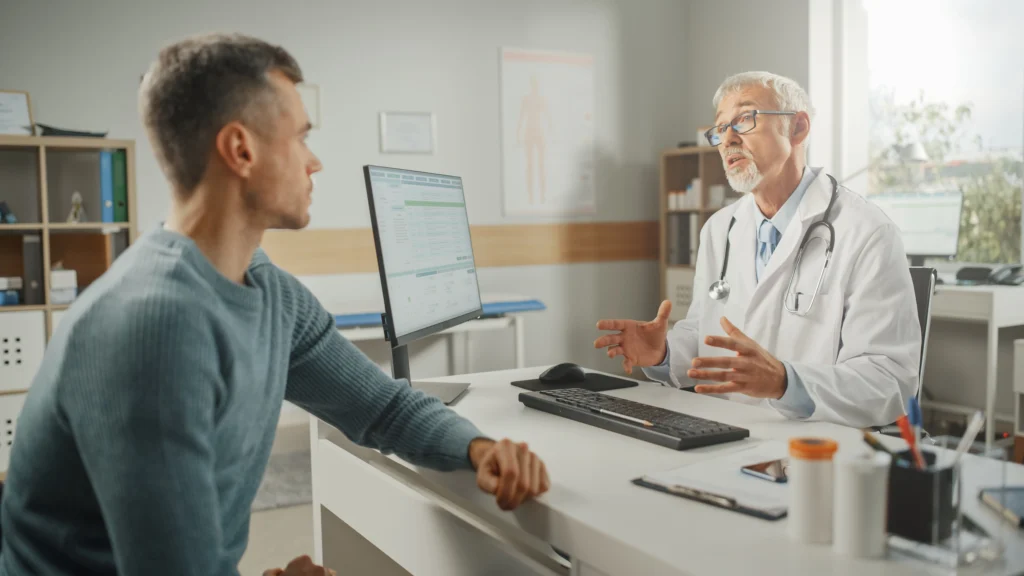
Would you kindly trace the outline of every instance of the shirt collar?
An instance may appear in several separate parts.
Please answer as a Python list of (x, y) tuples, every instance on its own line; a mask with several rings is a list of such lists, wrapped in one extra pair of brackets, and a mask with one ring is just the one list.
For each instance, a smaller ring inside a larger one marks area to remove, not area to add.
[[(779, 232), (780, 237), (783, 235), (786, 229), (795, 216), (799, 206), (805, 193), (811, 184), (816, 178), (822, 168), (817, 168), (805, 167), (799, 184), (787, 200), (772, 219), (768, 219)], [(760, 210), (756, 202), (753, 202), (756, 217), (755, 220), (755, 231), (761, 224), (766, 218)]]

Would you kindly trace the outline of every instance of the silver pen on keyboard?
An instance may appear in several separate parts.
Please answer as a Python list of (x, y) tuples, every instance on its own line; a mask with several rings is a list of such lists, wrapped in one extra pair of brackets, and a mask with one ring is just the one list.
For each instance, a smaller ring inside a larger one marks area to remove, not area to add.
[(604, 409), (590, 408), (594, 411), (606, 415), (611, 416), (629, 421), (648, 427), (652, 427), (654, 424), (649, 421), (621, 414)]

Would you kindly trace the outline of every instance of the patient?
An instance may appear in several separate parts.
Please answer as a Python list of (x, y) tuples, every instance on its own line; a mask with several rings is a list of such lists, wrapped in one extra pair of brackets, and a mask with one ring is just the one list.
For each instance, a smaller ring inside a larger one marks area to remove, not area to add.
[[(287, 399), (333, 425), (360, 444), (392, 452), (413, 463), (443, 470), (475, 468), (479, 488), (496, 495), (499, 506), (509, 510), (550, 487), (544, 463), (523, 444), (491, 440), (437, 400), (387, 376), (335, 330), (333, 319), (301, 283), (272, 264), (258, 246), (267, 228), (301, 229), (308, 224), (313, 174), (323, 167), (304, 142), (310, 126), (295, 84), (303, 79), (298, 65), (284, 49), (242, 36), (209, 36), (187, 40), (164, 49), (145, 77), (140, 93), (140, 108), (152, 147), (172, 189), (172, 210), (166, 224), (142, 237), (75, 303), (53, 337), (22, 412), (2, 502), (0, 574), (234, 575), (247, 544), (250, 508), (268, 460), (283, 399)], [(268, 574), (326, 574), (303, 557)]]

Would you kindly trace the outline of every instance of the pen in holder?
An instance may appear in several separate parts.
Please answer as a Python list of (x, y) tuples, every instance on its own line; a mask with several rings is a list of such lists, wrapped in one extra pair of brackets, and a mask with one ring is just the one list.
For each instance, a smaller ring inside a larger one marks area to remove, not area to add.
[(914, 465), (912, 453), (908, 450), (894, 454), (891, 465), (889, 486), (887, 531), (908, 539), (928, 544), (937, 544), (951, 537), (956, 511), (954, 505), (954, 488), (955, 480), (954, 467), (948, 464), (936, 466), (936, 453), (922, 451), (927, 465), (923, 470)]

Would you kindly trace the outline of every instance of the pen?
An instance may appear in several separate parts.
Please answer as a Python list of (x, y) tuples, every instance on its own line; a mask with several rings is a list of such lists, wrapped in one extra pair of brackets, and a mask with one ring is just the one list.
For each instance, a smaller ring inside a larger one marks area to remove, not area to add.
[(592, 408), (591, 410), (598, 413), (626, 420), (648, 427), (652, 427), (654, 424), (649, 421), (621, 414), (604, 409), (598, 409)]
[(958, 446), (954, 458), (953, 463), (954, 467), (963, 454), (973, 443), (977, 435), (984, 423), (984, 417), (979, 410), (973, 416)]
[(920, 444), (923, 421), (920, 404), (917, 398), (913, 396), (911, 396), (908, 402), (908, 414), (909, 422), (914, 433), (915, 444)]
[(679, 485), (670, 485), (664, 487), (670, 492), (695, 498), (699, 500), (708, 501), (713, 501), (727, 507), (733, 508), (737, 506), (737, 501), (733, 498), (716, 494)]
[(892, 455), (892, 452), (882, 444), (879, 440), (872, 436), (868, 430), (864, 430), (863, 435), (864, 441), (872, 448), (877, 451), (884, 452)]
[(910, 427), (909, 420), (906, 415), (901, 415), (897, 421), (903, 439), (908, 443), (911, 454), (917, 467), (922, 470), (926, 468), (925, 461), (916, 444), (913, 433)]

